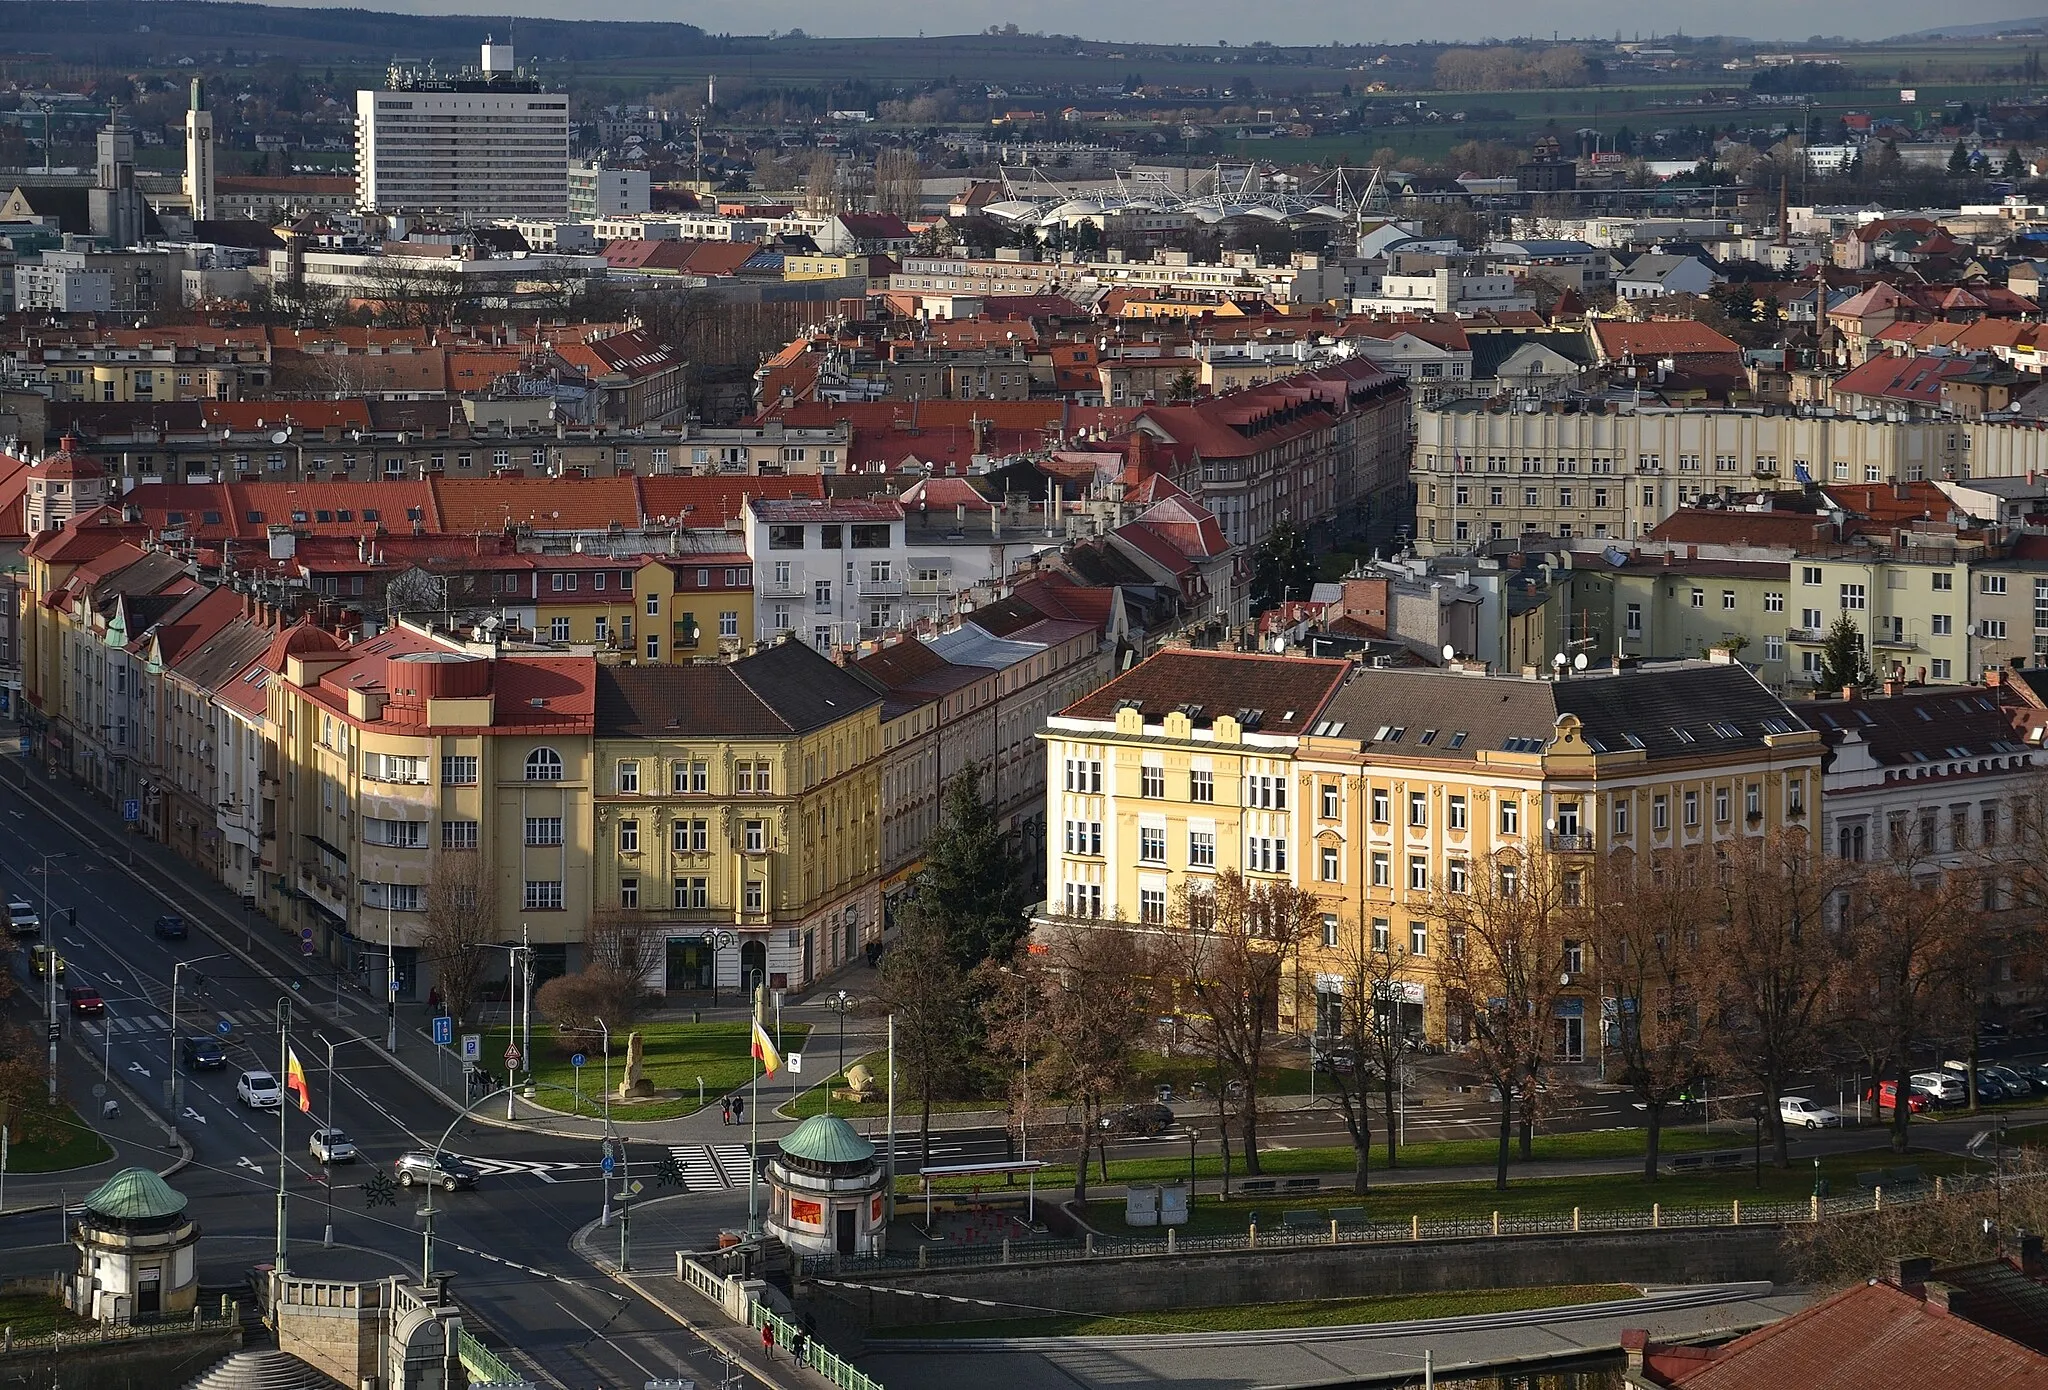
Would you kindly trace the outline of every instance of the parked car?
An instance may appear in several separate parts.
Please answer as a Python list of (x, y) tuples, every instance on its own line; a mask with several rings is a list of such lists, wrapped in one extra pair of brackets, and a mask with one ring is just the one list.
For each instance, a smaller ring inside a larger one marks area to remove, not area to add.
[(2038, 1090), (2048, 1090), (2048, 1062), (2034, 1064), (2018, 1063), (2013, 1065), (2022, 1075), (2032, 1081)]
[(1967, 1102), (1967, 1091), (1961, 1078), (1953, 1072), (1944, 1070), (1916, 1073), (1910, 1077), (1910, 1084), (1917, 1089), (1923, 1089), (1930, 1094), (1938, 1105), (1959, 1105)]
[(11, 934), (19, 937), (41, 935), (41, 924), (39, 915), (30, 903), (17, 899), (9, 899), (7, 904)]
[(1841, 1116), (1836, 1112), (1800, 1096), (1783, 1096), (1779, 1102), (1781, 1119), (1788, 1125), (1812, 1129), (1841, 1126)]
[(394, 1175), (401, 1186), (437, 1184), (445, 1191), (475, 1187), (481, 1172), (476, 1167), (454, 1155), (423, 1150), (405, 1152), (394, 1163)]
[(39, 980), (52, 973), (59, 980), (65, 978), (66, 964), (64, 958), (48, 945), (39, 943), (31, 946), (30, 961), (32, 974)]
[(195, 1036), (184, 1039), (181, 1045), (181, 1059), (187, 1070), (223, 1070), (227, 1064), (226, 1052), (218, 1040), (209, 1036)]
[[(1888, 1112), (1896, 1107), (1896, 1081), (1885, 1080), (1867, 1094), (1867, 1098), (1874, 1099), (1880, 1112)], [(1908, 1113), (1920, 1113), (1926, 1111), (1935, 1102), (1926, 1089), (1908, 1083)]]
[(2034, 1080), (2015, 1068), (2004, 1064), (1990, 1064), (1981, 1069), (1989, 1074), (2005, 1087), (2008, 1097), (2014, 1099), (2025, 1099), (2037, 1093), (2041, 1088)]
[(186, 940), (189, 936), (189, 928), (182, 916), (175, 913), (160, 915), (154, 922), (154, 933), (158, 938), (166, 940)]
[[(1984, 1103), (1994, 1103), (2007, 1098), (2007, 1088), (1984, 1068), (1978, 1067), (1975, 1074), (1976, 1091), (1978, 1100)], [(1967, 1088), (1971, 1074), (1968, 1064), (1959, 1060), (1949, 1060), (1942, 1064), (1943, 1070), (1954, 1076), (1960, 1084)], [(1968, 1096), (1966, 1088), (1963, 1099), (1967, 1100)]]
[(71, 1011), (75, 1016), (96, 1016), (105, 1013), (105, 1003), (98, 990), (90, 986), (69, 986), (66, 991), (66, 998)]
[(357, 1161), (358, 1152), (351, 1138), (341, 1129), (322, 1127), (312, 1133), (309, 1145), (310, 1154), (320, 1162), (328, 1164)]
[(237, 1097), (241, 1104), (252, 1109), (276, 1108), (282, 1106), (282, 1093), (276, 1078), (265, 1070), (243, 1071), (237, 1081)]
[(1127, 1106), (1115, 1112), (1104, 1114), (1099, 1121), (1101, 1128), (1115, 1133), (1142, 1136), (1158, 1135), (1171, 1128), (1175, 1122), (1174, 1112), (1167, 1106), (1157, 1103), (1145, 1103)]

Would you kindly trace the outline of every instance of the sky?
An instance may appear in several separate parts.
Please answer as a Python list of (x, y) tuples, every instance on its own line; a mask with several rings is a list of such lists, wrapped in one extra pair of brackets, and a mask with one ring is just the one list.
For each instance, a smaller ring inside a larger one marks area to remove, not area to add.
[[(1368, 43), (1563, 35), (1645, 37), (1674, 30), (1748, 35), (1763, 39), (1802, 39), (1817, 33), (1869, 39), (1922, 30), (1945, 21), (1968, 24), (2039, 16), (2043, 0), (1966, 0), (1963, 4), (1931, 7), (1917, 0), (1861, 0), (1853, 5), (1797, 0), (1725, 0), (1707, 7), (1681, 0), (1555, 0), (1539, 7), (1511, 0), (1437, 0), (1429, 5), (1373, 6), (1322, 0), (1057, 0), (867, 0), (823, 7), (812, 0), (752, 0), (744, 7), (684, 0), (584, 0), (570, 8), (555, 0), (510, 0), (510, 13), (597, 19), (682, 21), (716, 32), (761, 33), (798, 27), (817, 35), (867, 36), (962, 33), (1012, 21), (1027, 31), (1062, 33), (1115, 42), (1242, 43), (1263, 39), (1279, 44)], [(506, 14), (506, 0), (431, 0), (363, 0), (369, 8), (410, 12)]]

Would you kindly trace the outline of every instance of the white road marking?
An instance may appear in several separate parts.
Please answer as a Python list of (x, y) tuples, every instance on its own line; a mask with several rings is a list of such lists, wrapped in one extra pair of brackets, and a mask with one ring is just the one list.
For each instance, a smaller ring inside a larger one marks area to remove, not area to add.
[(209, 1123), (207, 1117), (190, 1107), (185, 1107), (182, 1113), (183, 1118), (205, 1124)]
[(254, 1162), (246, 1156), (238, 1157), (237, 1166), (249, 1169), (260, 1175), (263, 1171), (262, 1165)]

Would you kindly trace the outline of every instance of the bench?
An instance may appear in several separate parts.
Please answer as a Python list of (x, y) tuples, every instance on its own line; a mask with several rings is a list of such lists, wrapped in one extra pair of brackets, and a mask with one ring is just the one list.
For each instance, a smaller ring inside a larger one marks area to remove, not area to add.
[(1368, 1224), (1366, 1209), (1362, 1207), (1333, 1208), (1329, 1213), (1330, 1219), (1341, 1226), (1355, 1226)]
[(1738, 1168), (1750, 1161), (1750, 1156), (1737, 1151), (1714, 1153), (1711, 1157), (1711, 1166), (1715, 1169), (1729, 1169)]
[(1328, 1219), (1321, 1211), (1313, 1210), (1295, 1209), (1282, 1212), (1283, 1225), (1292, 1228), (1323, 1228), (1328, 1226)]
[(1239, 1187), (1240, 1192), (1247, 1195), (1268, 1194), (1276, 1193), (1278, 1186), (1278, 1179), (1250, 1179), (1242, 1182)]
[(1890, 1185), (1888, 1171), (1881, 1169), (1860, 1171), (1856, 1176), (1857, 1186), (1867, 1191)]
[(1322, 1185), (1321, 1179), (1313, 1177), (1304, 1177), (1300, 1178), (1289, 1178), (1284, 1181), (1284, 1190), (1291, 1192), (1310, 1192), (1319, 1191)]
[(1917, 1166), (1904, 1166), (1889, 1170), (1891, 1181), (1886, 1185), (1900, 1187), (1917, 1185), (1922, 1182), (1922, 1174)]
[(1705, 1156), (1700, 1154), (1687, 1154), (1674, 1157), (1665, 1161), (1666, 1172), (1679, 1173), (1699, 1171), (1705, 1167)]

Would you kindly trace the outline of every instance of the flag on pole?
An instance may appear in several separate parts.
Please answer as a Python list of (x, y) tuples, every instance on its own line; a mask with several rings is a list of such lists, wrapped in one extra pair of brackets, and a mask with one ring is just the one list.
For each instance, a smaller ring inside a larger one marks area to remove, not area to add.
[(287, 1073), (285, 1081), (285, 1089), (296, 1097), (299, 1110), (303, 1112), (310, 1111), (310, 1096), (306, 1077), (303, 1067), (294, 1050), (287, 1047)]
[(782, 1065), (782, 1057), (757, 1016), (752, 1022), (752, 1056), (761, 1061), (763, 1074), (773, 1075)]

